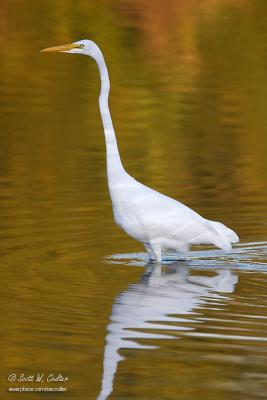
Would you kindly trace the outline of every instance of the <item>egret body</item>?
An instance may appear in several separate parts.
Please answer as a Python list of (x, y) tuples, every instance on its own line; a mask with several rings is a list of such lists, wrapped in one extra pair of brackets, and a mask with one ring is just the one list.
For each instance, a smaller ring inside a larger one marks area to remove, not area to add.
[(187, 206), (150, 188), (137, 181), (126, 172), (121, 161), (108, 104), (110, 85), (108, 73), (103, 55), (98, 46), (92, 40), (81, 40), (70, 44), (47, 48), (42, 52), (60, 52), (80, 54), (92, 57), (97, 62), (101, 81), (101, 89), (99, 99), (99, 105), (104, 131), (106, 147), (107, 173), (109, 191), (112, 203), (115, 222), (129, 235), (143, 244), (148, 254), (150, 260), (161, 262), (162, 252), (168, 250), (184, 253), (188, 251), (191, 245), (203, 245), (212, 244), (228, 252), (232, 248), (231, 244), (239, 241), (237, 234), (221, 223), (205, 219)]

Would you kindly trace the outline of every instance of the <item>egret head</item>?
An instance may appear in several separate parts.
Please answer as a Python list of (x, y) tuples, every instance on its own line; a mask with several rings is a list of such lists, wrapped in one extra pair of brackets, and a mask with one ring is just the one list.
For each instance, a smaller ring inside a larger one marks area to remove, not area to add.
[(93, 41), (89, 40), (84, 39), (86, 40), (80, 40), (76, 42), (74, 42), (70, 44), (61, 45), (53, 47), (46, 48), (41, 50), (41, 52), (58, 52), (71, 53), (75, 53), (82, 54), (90, 56), (94, 58), (99, 49), (98, 47)]

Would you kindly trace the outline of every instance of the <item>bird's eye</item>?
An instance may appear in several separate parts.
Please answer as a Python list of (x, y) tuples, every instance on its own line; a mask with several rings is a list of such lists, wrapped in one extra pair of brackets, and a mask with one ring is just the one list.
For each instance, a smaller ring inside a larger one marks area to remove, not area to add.
[(83, 49), (84, 48), (84, 44), (79, 44), (79, 48)]

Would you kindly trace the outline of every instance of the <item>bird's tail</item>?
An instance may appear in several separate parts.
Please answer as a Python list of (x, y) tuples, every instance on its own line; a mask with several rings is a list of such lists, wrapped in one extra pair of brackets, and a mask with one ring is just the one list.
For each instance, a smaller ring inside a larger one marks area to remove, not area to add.
[(226, 251), (230, 251), (232, 248), (232, 243), (236, 243), (239, 242), (239, 238), (235, 232), (223, 224), (219, 222), (213, 221), (209, 221), (213, 229), (217, 234), (214, 243), (216, 246)]

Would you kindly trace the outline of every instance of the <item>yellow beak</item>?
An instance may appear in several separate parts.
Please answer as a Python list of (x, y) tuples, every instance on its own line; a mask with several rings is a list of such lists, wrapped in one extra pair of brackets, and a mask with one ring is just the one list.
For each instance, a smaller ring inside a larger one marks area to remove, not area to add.
[(74, 43), (70, 44), (69, 44), (57, 46), (53, 47), (45, 48), (39, 51), (44, 52), (61, 52), (68, 51), (75, 48), (80, 48), (80, 45), (76, 43), (77, 44)]

